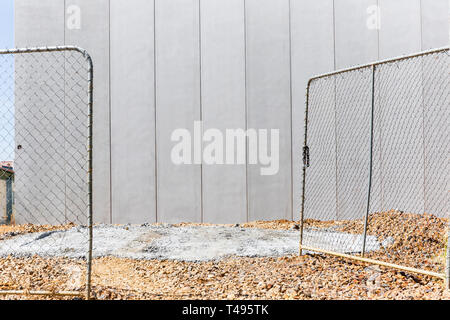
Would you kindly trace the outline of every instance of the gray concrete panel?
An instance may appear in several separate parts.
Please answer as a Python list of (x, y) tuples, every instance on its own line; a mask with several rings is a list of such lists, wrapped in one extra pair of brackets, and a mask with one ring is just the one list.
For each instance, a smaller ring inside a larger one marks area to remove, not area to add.
[(442, 217), (449, 217), (449, 209), (450, 201), (448, 189), (450, 191), (450, 164), (448, 153), (450, 146), (450, 79), (448, 73), (450, 60), (448, 55), (441, 54), (437, 56), (433, 55), (423, 58), (424, 71), (423, 78), (423, 99), (424, 121), (424, 168), (425, 176), (424, 183), (425, 205), (425, 212)]
[(88, 162), (87, 156), (88, 134), (88, 129), (87, 125), (89, 117), (89, 99), (88, 90), (89, 92), (88, 74), (89, 64), (80, 52), (69, 51), (64, 53), (64, 106), (65, 166), (65, 173), (66, 215), (67, 220), (74, 223), (86, 225), (88, 216), (88, 186), (87, 182)]
[(310, 151), (310, 165), (306, 172), (305, 207), (304, 219), (333, 220), (337, 220), (339, 217), (337, 213), (336, 188), (336, 113), (336, 95), (336, 82), (334, 78), (330, 77), (315, 80), (311, 83), (308, 114), (308, 144)]
[[(380, 67), (376, 79), (377, 83), (374, 136), (375, 158), (380, 160), (374, 163), (373, 197), (374, 205), (372, 205), (375, 211), (396, 209), (418, 213), (423, 212), (423, 178), (423, 160), (418, 149), (422, 149), (421, 136), (422, 124), (418, 121), (420, 117), (422, 108), (421, 97), (421, 65), (416, 60), (415, 65), (401, 63), (397, 69), (391, 65)], [(420, 0), (400, 0), (396, 1), (380, 0), (381, 24), (379, 43), (380, 59), (388, 58), (417, 52), (421, 50), (421, 31)], [(409, 97), (411, 87), (415, 87), (414, 97)], [(416, 174), (407, 174), (412, 172)]]
[[(362, 219), (366, 213), (369, 167), (371, 97), (372, 79), (371, 68), (346, 74), (336, 78), (336, 114), (337, 134), (336, 139), (338, 156), (336, 160), (337, 170), (337, 210), (339, 219)], [(341, 69), (378, 60), (378, 51), (379, 13), (377, 0), (345, 0), (335, 2), (335, 49), (336, 69)]]
[[(209, 0), (201, 2), (201, 18), (202, 102), (202, 117), (205, 130), (212, 128), (221, 130), (224, 135), (227, 129), (246, 129), (245, 76), (245, 36), (244, 13), (244, 2), (240, 0)], [(242, 222), (247, 220), (246, 171), (246, 164), (232, 164), (215, 165), (203, 164), (203, 209), (205, 222), (226, 223)]]
[(199, 2), (195, 0), (157, 0), (155, 9), (156, 25), (156, 81), (157, 177), (157, 203), (158, 221), (170, 222), (191, 221), (202, 221), (201, 196), (201, 168), (200, 164), (182, 165), (175, 165), (171, 159), (171, 149), (177, 143), (171, 141), (172, 132), (176, 129), (188, 129), (193, 136), (194, 121), (200, 120), (200, 57), (199, 50), (200, 46), (199, 35)]
[[(129, 1), (108, 0), (45, 0), (37, 1), (15, 0), (16, 47), (65, 44), (85, 47), (93, 57), (95, 73), (94, 130), (94, 215), (96, 221), (109, 222), (195, 221), (222, 222), (239, 222), (259, 219), (298, 218), (301, 199), (301, 177), (305, 92), (307, 79), (313, 75), (377, 59), (396, 56), (448, 44), (448, 0), (351, 0), (331, 1), (245, 0), (230, 0), (156, 0), (156, 13), (152, 1), (137, 0)], [(404, 88), (417, 85), (417, 92), (429, 90), (433, 85), (420, 72), (419, 67), (411, 67), (410, 76), (379, 78), (393, 87), (398, 86), (399, 94), (395, 95), (389, 87), (382, 88), (383, 94), (376, 97), (379, 111), (376, 115), (375, 158), (386, 152), (390, 154), (385, 163), (374, 163), (374, 209), (423, 210), (423, 204), (411, 203), (397, 192), (403, 188), (394, 181), (410, 181), (415, 186), (401, 192), (410, 197), (436, 184), (423, 178), (423, 174), (435, 177), (440, 169), (426, 164), (429, 159), (407, 160), (412, 150), (393, 149), (396, 145), (382, 129), (401, 135), (407, 134), (412, 143), (418, 142), (421, 125), (415, 123), (419, 111), (432, 105), (431, 96), (414, 97), (425, 101), (423, 105), (408, 101)], [(170, 140), (173, 129), (186, 128), (193, 134), (193, 122), (204, 119), (205, 128), (229, 128), (280, 129), (280, 171), (275, 176), (260, 176), (260, 165), (174, 165), (169, 156), (176, 142)], [(323, 178), (330, 178), (329, 201), (314, 209), (334, 217), (336, 206), (335, 182), (336, 166), (322, 168)], [(48, 145), (46, 152), (70, 165), (70, 155), (86, 137), (81, 134), (68, 141), (76, 146), (63, 155)], [(381, 23), (379, 31), (367, 28), (368, 6), (380, 4)], [(323, 112), (310, 116), (321, 126), (334, 125), (334, 119), (322, 109), (310, 112)], [(83, 205), (82, 199), (71, 201), (77, 190), (69, 185), (69, 190), (60, 206), (71, 212), (69, 203)], [(80, 28), (68, 27), (73, 13), (66, 10), (75, 5), (80, 8)], [(318, 99), (325, 99), (324, 109), (335, 104), (333, 83)], [(396, 164), (405, 162), (418, 174), (413, 177), (394, 172)], [(17, 177), (16, 192), (24, 185), (33, 186), (32, 181), (21, 181), (20, 172), (26, 169), (20, 161), (16, 162)], [(306, 179), (317, 174), (322, 160), (314, 160), (314, 152), (311, 148), (311, 165)], [(431, 202), (441, 201), (437, 193), (436, 198), (425, 200), (425, 211), (436, 211)], [(355, 132), (348, 133), (336, 147), (348, 148), (346, 142)], [(336, 104), (337, 111), (345, 109), (346, 102), (341, 99)], [(430, 157), (440, 159), (434, 148), (430, 146)], [(330, 139), (330, 149), (334, 140), (318, 133), (317, 139)], [(431, 133), (421, 138), (430, 141), (435, 138)], [(309, 188), (315, 189), (314, 181), (308, 180)], [(346, 120), (344, 111), (336, 120)], [(37, 149), (30, 157), (45, 151)], [(426, 118), (425, 125), (435, 120)], [(19, 113), (22, 105), (15, 103)], [(390, 107), (395, 98), (399, 103)], [(291, 120), (293, 140), (291, 149)], [(352, 177), (341, 177), (341, 182)]]
[(248, 0), (246, 4), (247, 56), (247, 92), (248, 128), (259, 129), (279, 129), (279, 170), (277, 174), (263, 176), (260, 171), (261, 165), (248, 165), (249, 220), (292, 219), (291, 141), (291, 108), (290, 85), (290, 49), (289, 0)]
[(15, 42), (16, 47), (50, 46), (61, 45), (64, 41), (64, 7), (62, 1), (58, 0), (44, 0), (40, 1), (26, 0), (15, 0), (14, 4), (15, 14), (14, 20)]
[(361, 219), (365, 216), (367, 204), (368, 181), (369, 176), (371, 112), (372, 90), (372, 68), (367, 68), (339, 75), (335, 78), (336, 84), (336, 150), (337, 154), (336, 163), (336, 174), (337, 218), (340, 220)]
[(368, 63), (377, 60), (378, 56), (378, 30), (376, 27), (376, 18), (375, 20), (377, 0), (341, 0), (335, 2), (335, 17), (336, 69), (341, 69), (360, 64)]
[(111, 4), (111, 120), (112, 144), (111, 148), (112, 184), (112, 214), (114, 223), (140, 223), (156, 221), (155, 147), (154, 60), (154, 1), (142, 0), (123, 1), (113, 0)]
[[(87, 50), (90, 54), (93, 60), (94, 66), (94, 109), (93, 119), (94, 123), (93, 132), (93, 209), (95, 222), (112, 222), (111, 217), (110, 169), (110, 67), (109, 58), (110, 54), (109, 33), (109, 1), (105, 0), (92, 1), (88, 0), (65, 0), (66, 10), (66, 17), (65, 40), (65, 45), (77, 45)], [(71, 15), (67, 10), (71, 6), (79, 6), (81, 20), (79, 29), (72, 29), (68, 28), (67, 22)]]
[[(20, 150), (16, 148), (15, 157), (15, 209), (16, 223), (57, 224), (66, 222), (65, 216), (64, 169), (65, 160), (64, 147), (64, 109), (63, 105), (64, 85), (64, 55), (35, 54), (26, 56), (15, 56), (16, 81), (15, 86), (15, 146), (23, 146)], [(15, 46), (20, 47), (25, 47), (62, 44), (64, 40), (64, 25), (63, 6), (62, 2), (54, 0), (47, 0), (38, 2), (21, 0), (15, 2)]]
[(420, 10), (420, 0), (379, 0), (381, 19), (379, 41), (379, 47), (380, 59), (390, 58), (402, 55), (411, 54), (421, 50), (421, 33)]
[(302, 150), (304, 138), (305, 97), (307, 83), (308, 79), (317, 74), (328, 72), (334, 69), (333, 5), (331, 1), (325, 0), (317, 0), (315, 1), (291, 1), (291, 27), (292, 59), (292, 100), (293, 146), (292, 150), (293, 156), (293, 219), (298, 220), (300, 212), (302, 185), (301, 175), (302, 169)]
[(373, 199), (380, 206), (374, 210), (378, 212), (394, 209), (414, 213), (423, 213), (424, 209), (424, 173), (423, 140), (422, 73), (422, 65), (418, 59), (405, 61), (377, 66), (375, 79), (376, 85), (375, 97), (374, 136), (374, 144), (375, 148), (374, 157), (375, 165), (379, 172), (375, 173)]
[(449, 16), (450, 10), (450, 2), (447, 0), (421, 0), (422, 40), (422, 50), (425, 50), (434, 48), (443, 47), (449, 44), (449, 36), (450, 20)]

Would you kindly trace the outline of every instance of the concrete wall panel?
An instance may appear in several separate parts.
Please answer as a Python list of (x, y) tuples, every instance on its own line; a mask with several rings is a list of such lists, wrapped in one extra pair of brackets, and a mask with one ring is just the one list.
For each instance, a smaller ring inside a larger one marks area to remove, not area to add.
[[(422, 37), (422, 49), (425, 50), (447, 46), (449, 43), (449, 33), (450, 21), (449, 17), (450, 9), (450, 2), (447, 0), (421, 0)], [(448, 25), (447, 29), (444, 25)]]
[[(301, 201), (301, 149), (303, 144), (305, 92), (307, 80), (314, 75), (335, 69), (419, 51), (448, 44), (448, 0), (322, 0), (310, 1), (268, 0), (166, 0), (144, 1), (98, 0), (34, 1), (16, 0), (16, 46), (59, 45), (64, 44), (84, 47), (93, 57), (95, 69), (94, 134), (94, 215), (97, 222), (173, 222), (184, 221), (239, 222), (258, 219), (297, 218)], [(173, 129), (186, 128), (192, 133), (194, 120), (203, 120), (206, 128), (233, 128), (280, 129), (280, 170), (275, 176), (261, 176), (260, 165), (174, 165), (169, 155), (176, 142), (170, 141)], [(411, 178), (418, 187), (405, 191), (406, 195), (415, 194), (424, 188), (418, 178), (423, 175), (423, 160), (412, 163), (409, 169), (417, 171), (417, 177), (405, 177), (401, 174), (392, 174), (396, 163), (405, 161), (409, 151), (389, 149), (384, 143), (395, 144), (380, 128), (418, 139), (417, 132), (409, 128), (423, 106), (413, 103), (408, 106), (409, 114), (398, 121), (393, 121), (401, 112), (394, 105), (389, 114), (384, 111), (390, 103), (386, 98), (406, 97), (405, 86), (420, 85), (424, 80), (419, 66), (410, 66), (409, 76), (380, 76), (379, 80), (390, 84), (380, 89), (386, 101), (377, 96), (378, 109), (376, 133), (375, 158), (386, 152), (393, 154), (383, 165), (392, 164), (391, 172), (380, 166), (374, 168), (374, 188), (381, 196), (373, 198), (377, 208), (389, 208), (395, 204), (406, 210), (423, 210), (423, 203), (407, 203), (407, 198), (387, 199), (403, 187), (393, 182)], [(330, 83), (320, 98), (341, 110), (347, 103), (343, 100), (335, 101), (333, 92), (340, 87)], [(380, 5), (380, 30), (368, 28), (369, 6)], [(68, 27), (72, 6), (79, 7), (81, 20), (79, 28)], [(316, 113), (318, 123), (324, 125), (336, 119), (321, 119), (324, 114)], [(389, 186), (378, 181), (388, 173), (392, 182)], [(324, 168), (331, 180), (337, 167)], [(336, 181), (332, 179), (330, 193), (334, 194)], [(60, 156), (57, 150), (49, 149), (54, 157)], [(64, 198), (66, 213), (70, 194)], [(393, 95), (392, 90), (396, 85), (399, 95)], [(335, 202), (323, 205), (331, 210)], [(20, 171), (16, 190), (20, 190)], [(343, 135), (342, 146), (349, 137)], [(62, 161), (68, 163), (67, 153)], [(22, 166), (18, 160), (16, 170)], [(15, 108), (20, 112), (20, 102)]]
[(158, 221), (170, 222), (191, 221), (202, 221), (201, 194), (201, 165), (175, 165), (171, 159), (171, 149), (177, 143), (171, 141), (172, 132), (176, 129), (187, 129), (193, 134), (194, 121), (201, 120), (200, 101), (200, 81), (199, 0), (157, 0), (155, 8), (156, 26), (156, 85), (157, 169), (157, 203)]
[[(225, 133), (227, 129), (246, 129), (245, 76), (245, 45), (244, 2), (240, 0), (210, 0), (201, 2), (201, 51), (202, 102), (202, 118), (205, 130), (212, 128), (218, 129)], [(242, 222), (247, 220), (246, 169), (246, 164), (228, 165), (211, 165), (203, 164), (203, 206), (205, 222), (225, 223)]]
[[(93, 60), (94, 66), (94, 112), (93, 143), (94, 147), (93, 158), (93, 200), (94, 222), (112, 222), (111, 211), (110, 176), (110, 93), (109, 89), (110, 81), (110, 67), (109, 58), (110, 54), (109, 35), (109, 0), (103, 0), (93, 1), (87, 0), (65, 0), (66, 8), (66, 18), (65, 41), (65, 45), (77, 45), (87, 50), (90, 54)], [(70, 16), (70, 12), (67, 11), (72, 6), (77, 6), (80, 10), (81, 23), (79, 28), (71, 29), (67, 28), (67, 20)]]
[[(423, 123), (422, 84), (422, 66), (419, 59), (402, 61), (402, 62), (377, 66), (375, 81), (376, 82), (374, 120), (374, 176), (373, 183), (374, 191), (372, 195), (373, 202), (378, 203), (377, 212), (395, 209), (407, 212), (424, 213), (424, 192)], [(411, 88), (418, 88), (412, 92)]]
[[(60, 94), (56, 96), (56, 92), (64, 92), (64, 55), (33, 54), (26, 56), (15, 56), (16, 81), (15, 86), (15, 146), (21, 145), (22, 149), (15, 151), (15, 211), (17, 223), (31, 223), (42, 224), (47, 223), (58, 224), (66, 222), (65, 212), (64, 171), (65, 158), (64, 141), (64, 109)], [(15, 46), (20, 47), (45, 46), (63, 44), (64, 40), (64, 8), (62, 2), (55, 0), (45, 0), (40, 2), (21, 0), (15, 2)], [(38, 83), (39, 89), (35, 88)]]
[(140, 223), (156, 221), (156, 198), (155, 153), (154, 54), (154, 1), (142, 0), (125, 1), (121, 0), (112, 0), (111, 5), (111, 121), (112, 144), (111, 148), (112, 184), (112, 211), (114, 223)]
[(305, 97), (307, 83), (308, 79), (317, 74), (328, 72), (334, 69), (334, 46), (333, 5), (331, 1), (325, 0), (307, 1), (291, 1), (291, 31), (292, 53), (292, 100), (293, 108), (292, 112), (293, 134), (293, 146), (292, 150), (293, 156), (293, 219), (298, 220), (300, 212), (302, 185), (301, 175), (302, 171), (302, 150), (304, 138)]
[(425, 212), (443, 217), (448, 217), (449, 213), (449, 200), (450, 178), (448, 173), (450, 172), (450, 161), (448, 161), (448, 152), (443, 152), (444, 149), (448, 151), (450, 144), (450, 78), (448, 74), (449, 62), (449, 55), (441, 54), (437, 56), (433, 55), (423, 58), (424, 68), (423, 83), (424, 128), (424, 155), (425, 161), (424, 165), (425, 177), (424, 181), (425, 203)]
[(380, 59), (382, 59), (414, 53), (421, 50), (421, 33), (420, 0), (379, 0), (380, 11), (381, 19), (380, 26), (379, 45)]
[(336, 112), (336, 174), (337, 218), (341, 220), (361, 219), (365, 216), (367, 204), (367, 196), (370, 162), (370, 141), (372, 89), (372, 71), (370, 67), (355, 71), (340, 75), (334, 78), (336, 86), (335, 104)]
[(255, 129), (279, 129), (279, 170), (277, 174), (262, 176), (260, 170), (260, 165), (248, 165), (249, 220), (292, 219), (291, 151), (291, 110), (290, 81), (290, 27), (289, 0), (248, 0), (246, 4), (247, 60), (247, 127)]
[(64, 7), (62, 2), (58, 0), (45, 0), (37, 2), (30, 0), (15, 0), (15, 16), (14, 20), (15, 36), (15, 47), (24, 47), (61, 45), (64, 40)]
[[(379, 210), (385, 210), (396, 209), (413, 212), (423, 212), (423, 179), (423, 159), (419, 156), (422, 148), (422, 124), (419, 120), (421, 115), (422, 106), (421, 90), (416, 90), (411, 98), (410, 87), (421, 88), (421, 63), (416, 62), (399, 64), (397, 68), (391, 65), (383, 66), (378, 69), (376, 80), (379, 89), (376, 93), (376, 116), (374, 138), (375, 150), (374, 157), (381, 160), (374, 166), (379, 166), (379, 171), (375, 170), (374, 190), (380, 190), (378, 194), (374, 193), (373, 201), (380, 203)], [(394, 1), (380, 0), (381, 22), (379, 45), (381, 59), (414, 53), (421, 50), (421, 31), (420, 0), (400, 0)], [(404, 112), (407, 107), (408, 113)]]
[(310, 151), (310, 165), (307, 170), (306, 175), (305, 204), (305, 219), (337, 220), (339, 217), (337, 213), (336, 192), (336, 132), (335, 128), (336, 124), (336, 114), (335, 110), (336, 102), (336, 84), (333, 78), (328, 77), (321, 79), (315, 80), (311, 82), (308, 115), (308, 144)]
[(336, 37), (335, 41), (336, 45), (336, 69), (341, 69), (360, 64), (368, 63), (377, 60), (378, 56), (378, 30), (376, 26), (376, 18), (373, 17), (378, 14), (376, 10), (377, 0), (343, 0), (335, 2), (335, 33)]
[[(368, 180), (370, 135), (371, 85), (372, 78), (370, 68), (362, 71), (348, 73), (343, 76), (336, 77), (336, 114), (337, 134), (336, 139), (338, 156), (336, 160), (337, 170), (337, 210), (339, 219), (361, 219), (366, 212)], [(377, 0), (344, 0), (335, 2), (335, 49), (336, 69), (348, 68), (355, 65), (364, 64), (377, 60), (378, 56), (378, 41), (379, 13)]]

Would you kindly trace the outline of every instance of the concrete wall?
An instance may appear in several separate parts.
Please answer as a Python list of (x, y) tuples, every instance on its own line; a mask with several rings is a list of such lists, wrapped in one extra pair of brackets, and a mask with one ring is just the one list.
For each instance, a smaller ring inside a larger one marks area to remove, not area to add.
[[(64, 137), (60, 133), (64, 131), (64, 125), (59, 121), (48, 121), (47, 125), (42, 125), (40, 118), (32, 116), (35, 109), (40, 110), (41, 114), (53, 114), (57, 120), (64, 119), (64, 109), (55, 103), (56, 98), (47, 95), (46, 90), (56, 92), (60, 90), (64, 92), (64, 82), (59, 80), (57, 84), (53, 79), (62, 79), (60, 75), (64, 69), (64, 57), (60, 56), (50, 60), (41, 56), (31, 60), (26, 56), (15, 56), (15, 72), (19, 75), (28, 74), (15, 88), (15, 143), (23, 146), (20, 150), (16, 148), (14, 168), (16, 172), (15, 197), (15, 203), (17, 215), (16, 219), (17, 223), (31, 223), (40, 224), (45, 223), (58, 224), (63, 223), (62, 219), (65, 209), (64, 177), (65, 149), (60, 147), (64, 145)], [(45, 0), (41, 2), (21, 1), (15, 1), (15, 47), (38, 46), (44, 43), (51, 45), (56, 45), (64, 42), (64, 6), (61, 1)], [(34, 85), (39, 82), (43, 87), (46, 80), (51, 88), (45, 88), (41, 90), (33, 90)], [(51, 143), (47, 136), (54, 136), (55, 142)], [(45, 175), (39, 172), (40, 168), (46, 168)], [(51, 210), (53, 214), (49, 215), (44, 213)], [(36, 92), (28, 96), (27, 92)], [(52, 199), (46, 198), (51, 193)], [(43, 141), (39, 145), (36, 141)]]
[[(303, 139), (305, 92), (307, 79), (316, 74), (384, 58), (448, 45), (448, 0), (183, 0), (40, 0), (16, 0), (16, 47), (65, 44), (82, 46), (92, 54), (95, 66), (94, 159), (94, 212), (96, 221), (122, 223), (196, 221), (230, 223), (261, 219), (298, 219), (301, 188), (301, 150)], [(231, 128), (280, 129), (280, 171), (274, 176), (260, 176), (258, 167), (251, 165), (173, 165), (170, 159), (171, 142), (170, 135), (175, 128), (192, 128), (195, 120), (202, 120), (205, 128)], [(66, 10), (74, 4), (81, 9), (80, 29), (69, 29), (66, 22), (70, 15)], [(371, 24), (377, 11), (379, 7), (380, 26)]]
[[(7, 209), (7, 203), (8, 199), (7, 190), (7, 180), (1, 179), (0, 180), (0, 224), (6, 222), (8, 214)], [(3, 172), (1, 172), (0, 175), (3, 175)]]

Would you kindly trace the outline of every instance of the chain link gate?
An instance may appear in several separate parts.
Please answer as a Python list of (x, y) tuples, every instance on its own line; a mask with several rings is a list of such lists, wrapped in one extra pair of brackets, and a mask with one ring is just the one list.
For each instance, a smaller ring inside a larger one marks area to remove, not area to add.
[(442, 48), (329, 73), (314, 77), (308, 82), (303, 155), (303, 182), (301, 216), (300, 255), (304, 250), (341, 256), (445, 279), (448, 287), (450, 268), (448, 238), (450, 175), (450, 105), (449, 48)]
[[(76, 47), (53, 47), (0, 50), (0, 158), (1, 162), (0, 179), (0, 295), (17, 295), (84, 296), (89, 299), (91, 286), (92, 240), (92, 120), (93, 94), (93, 67), (91, 58), (86, 51)], [(81, 247), (84, 254), (76, 253), (75, 246)]]

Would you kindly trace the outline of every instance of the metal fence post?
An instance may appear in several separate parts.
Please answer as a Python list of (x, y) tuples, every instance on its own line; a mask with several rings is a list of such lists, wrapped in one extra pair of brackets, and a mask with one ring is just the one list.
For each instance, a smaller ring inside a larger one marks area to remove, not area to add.
[(372, 93), (371, 100), (371, 114), (370, 143), (369, 166), (369, 175), (368, 186), (367, 203), (366, 212), (364, 222), (364, 228), (363, 241), (362, 252), (361, 254), (364, 258), (366, 249), (367, 232), (368, 226), (368, 219), (370, 208), (370, 201), (372, 182), (372, 178), (373, 156), (373, 146), (374, 116), (375, 94), (375, 76), (376, 66), (372, 64), (372, 86), (371, 95)]
[(87, 257), (86, 298), (88, 301), (91, 297), (91, 283), (92, 271), (93, 237), (93, 193), (92, 182), (93, 160), (93, 63), (92, 59), (88, 53), (84, 52), (86, 58), (89, 64), (89, 108), (88, 131), (88, 202), (89, 206), (88, 213), (88, 218), (89, 240)]
[(306, 173), (306, 168), (309, 167), (309, 149), (307, 145), (307, 141), (308, 119), (309, 99), (310, 87), (311, 80), (309, 80), (307, 84), (306, 95), (305, 113), (304, 126), (304, 144), (302, 152), (303, 152), (303, 158), (302, 181), (302, 198), (301, 202), (300, 223), (300, 228), (299, 251), (299, 256), (303, 255), (303, 251), (302, 248), (303, 244), (304, 222), (304, 215), (305, 195)]

